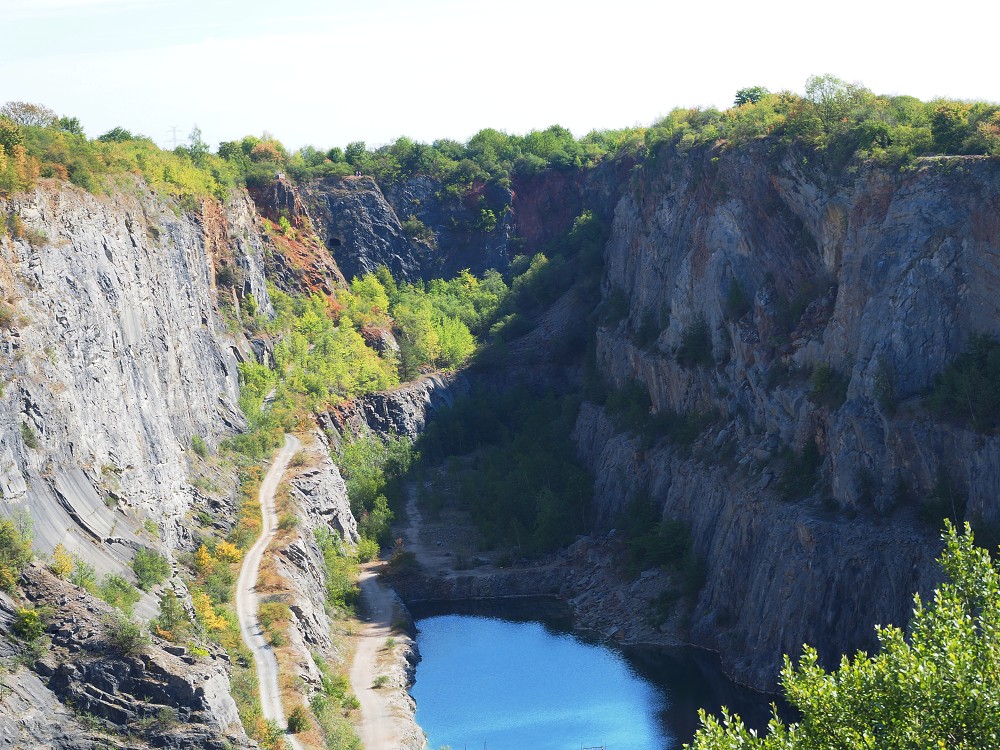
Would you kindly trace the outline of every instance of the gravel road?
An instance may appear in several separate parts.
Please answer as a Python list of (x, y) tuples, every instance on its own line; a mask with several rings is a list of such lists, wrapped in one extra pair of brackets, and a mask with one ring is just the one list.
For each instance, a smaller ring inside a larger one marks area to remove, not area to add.
[[(299, 440), (287, 434), (285, 445), (276, 456), (260, 487), (259, 500), (262, 511), (262, 534), (245, 556), (237, 584), (236, 605), (242, 638), (253, 654), (259, 683), (262, 712), (265, 719), (275, 721), (284, 728), (286, 721), (279, 686), (277, 661), (272, 648), (268, 643), (257, 618), (258, 596), (255, 589), (260, 565), (264, 552), (276, 533), (277, 521), (274, 505), (275, 492), (290, 460), (300, 446)], [(305, 750), (293, 735), (286, 735), (287, 743), (292, 750)]]

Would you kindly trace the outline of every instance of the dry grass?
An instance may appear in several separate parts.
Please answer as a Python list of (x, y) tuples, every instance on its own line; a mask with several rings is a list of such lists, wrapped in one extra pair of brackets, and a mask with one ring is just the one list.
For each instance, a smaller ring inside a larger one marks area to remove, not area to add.
[(287, 582), (278, 571), (276, 562), (273, 556), (265, 555), (260, 566), (258, 575), (257, 590), (263, 593), (272, 594), (279, 594), (288, 590), (288, 586)]

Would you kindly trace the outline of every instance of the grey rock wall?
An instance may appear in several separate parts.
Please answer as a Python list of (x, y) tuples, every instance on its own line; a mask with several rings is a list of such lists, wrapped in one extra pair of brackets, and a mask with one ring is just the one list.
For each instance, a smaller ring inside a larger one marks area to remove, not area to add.
[(320, 416), (320, 425), (325, 428), (336, 441), (345, 431), (355, 434), (370, 432), (382, 436), (404, 436), (412, 440), (417, 438), (428, 422), (438, 412), (451, 406), (458, 397), (468, 394), (471, 386), (468, 379), (461, 373), (435, 373), (403, 385), (393, 390), (369, 394), (354, 400), (337, 410)]
[[(645, 493), (669, 516), (688, 522), (707, 573), (689, 628), (692, 641), (721, 651), (725, 666), (743, 681), (773, 688), (782, 652), (797, 654), (810, 641), (831, 662), (841, 653), (873, 645), (874, 624), (906, 623), (915, 590), (929, 591), (938, 576), (933, 562), (940, 547), (936, 525), (920, 519), (920, 505), (945, 471), (968, 497), (968, 519), (993, 525), (1000, 516), (1000, 438), (978, 435), (934, 419), (919, 397), (945, 365), (963, 351), (972, 333), (1000, 333), (1000, 303), (996, 294), (1000, 248), (995, 216), (1000, 200), (1000, 166), (995, 160), (973, 157), (920, 160), (913, 171), (897, 173), (871, 167), (840, 178), (810, 170), (794, 152), (776, 163), (762, 146), (668, 163), (652, 169), (619, 201), (606, 254), (605, 298), (623, 294), (629, 308), (625, 320), (604, 323), (597, 331), (598, 368), (611, 386), (644, 383), (655, 411), (718, 412), (719, 418), (688, 452), (655, 440), (653, 445), (617, 431), (601, 408), (584, 405), (574, 432), (581, 456), (596, 476), (598, 517), (606, 529), (628, 502)], [(777, 490), (788, 450), (798, 451), (815, 443), (823, 459), (820, 484), (808, 499), (785, 503)], [(838, 407), (813, 403), (808, 379), (794, 375), (826, 363), (849, 378), (846, 402)], [(698, 318), (704, 319), (712, 338), (712, 365), (683, 368), (675, 355)], [(634, 333), (646, 319), (663, 324), (655, 342), (641, 349)], [(888, 374), (896, 398), (894, 411), (880, 405), (879, 380)], [(750, 304), (734, 312), (729, 291), (738, 280)], [(801, 317), (789, 321), (787, 310), (796, 307)], [(775, 368), (793, 375), (769, 379)]]
[[(37, 546), (46, 551), (61, 542), (70, 550), (92, 557), (101, 570), (112, 566), (95, 543), (120, 538), (128, 548), (136, 525), (146, 518), (154, 521), (169, 547), (188, 542), (184, 519), (191, 497), (185, 482), (191, 438), (196, 434), (212, 445), (244, 423), (238, 408), (237, 343), (216, 314), (212, 243), (235, 235), (239, 262), (245, 267), (248, 285), (265, 309), (270, 306), (260, 271), (262, 242), (255, 229), (251, 203), (245, 197), (234, 202), (214, 224), (178, 210), (136, 182), (130, 191), (97, 198), (71, 186), (43, 182), (32, 192), (15, 196), (0, 209), (17, 214), (34, 237), (32, 242), (7, 236), (0, 240), (3, 292), (15, 311), (16, 325), (0, 333), (0, 374), (5, 385), (0, 402), (0, 471), (4, 513), (25, 507), (35, 518)], [(22, 430), (37, 436), (37, 447), (27, 446)]]
[[(512, 233), (511, 217), (500, 208), (511, 204), (512, 196), (508, 190), (487, 197), (476, 194), (463, 199), (447, 197), (444, 186), (426, 176), (416, 176), (402, 183), (387, 187), (385, 193), (371, 177), (349, 177), (341, 180), (316, 182), (302, 185), (302, 199), (312, 224), (347, 279), (373, 271), (380, 265), (386, 265), (397, 280), (409, 281), (450, 278), (466, 267), (479, 275), (489, 268), (505, 270), (509, 263), (509, 243)], [(481, 206), (495, 207), (497, 226), (489, 233), (479, 227)], [(411, 217), (419, 220), (427, 230), (427, 236), (406, 231), (403, 225)]]

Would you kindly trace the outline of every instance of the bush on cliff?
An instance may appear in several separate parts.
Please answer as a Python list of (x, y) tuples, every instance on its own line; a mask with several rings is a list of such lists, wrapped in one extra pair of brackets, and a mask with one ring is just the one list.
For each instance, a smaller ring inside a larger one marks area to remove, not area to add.
[(20, 573), (33, 557), (32, 547), (31, 520), (26, 514), (20, 514), (12, 518), (7, 518), (0, 520), (0, 590), (13, 594)]
[(973, 335), (970, 339), (968, 350), (956, 358), (936, 379), (927, 400), (930, 408), (940, 416), (963, 423), (979, 432), (992, 433), (1000, 426), (1000, 342), (990, 335)]
[(948, 522), (943, 535), (946, 547), (939, 561), (948, 579), (926, 603), (917, 595), (912, 618), (906, 631), (894, 626), (877, 628), (880, 650), (873, 657), (863, 652), (842, 659), (839, 668), (829, 673), (820, 666), (816, 650), (807, 646), (796, 665), (786, 655), (781, 680), (786, 698), (802, 718), (788, 725), (775, 715), (763, 737), (747, 729), (738, 716), (724, 712), (721, 720), (701, 712), (702, 725), (690, 746), (693, 750), (822, 750), (840, 748), (878, 748), (882, 750), (921, 748), (975, 749), (1000, 747), (1000, 566), (987, 552), (975, 546), (969, 525), (962, 535)]

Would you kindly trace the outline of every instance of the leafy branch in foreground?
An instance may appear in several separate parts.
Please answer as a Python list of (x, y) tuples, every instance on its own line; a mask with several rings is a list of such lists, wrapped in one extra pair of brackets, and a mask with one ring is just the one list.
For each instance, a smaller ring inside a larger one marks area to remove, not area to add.
[(949, 580), (936, 590), (930, 603), (916, 596), (908, 637), (896, 626), (877, 628), (880, 650), (874, 657), (860, 652), (852, 658), (843, 657), (838, 669), (828, 673), (819, 665), (817, 651), (807, 646), (797, 666), (786, 655), (781, 680), (787, 699), (801, 713), (802, 721), (785, 725), (776, 715), (762, 738), (746, 728), (738, 716), (725, 713), (720, 720), (701, 712), (702, 725), (690, 746), (694, 750), (777, 749), (878, 748), (884, 750), (927, 748), (1000, 748), (1000, 575), (988, 552), (975, 546), (969, 525), (961, 536), (948, 520), (943, 535), (946, 546), (939, 561)]

